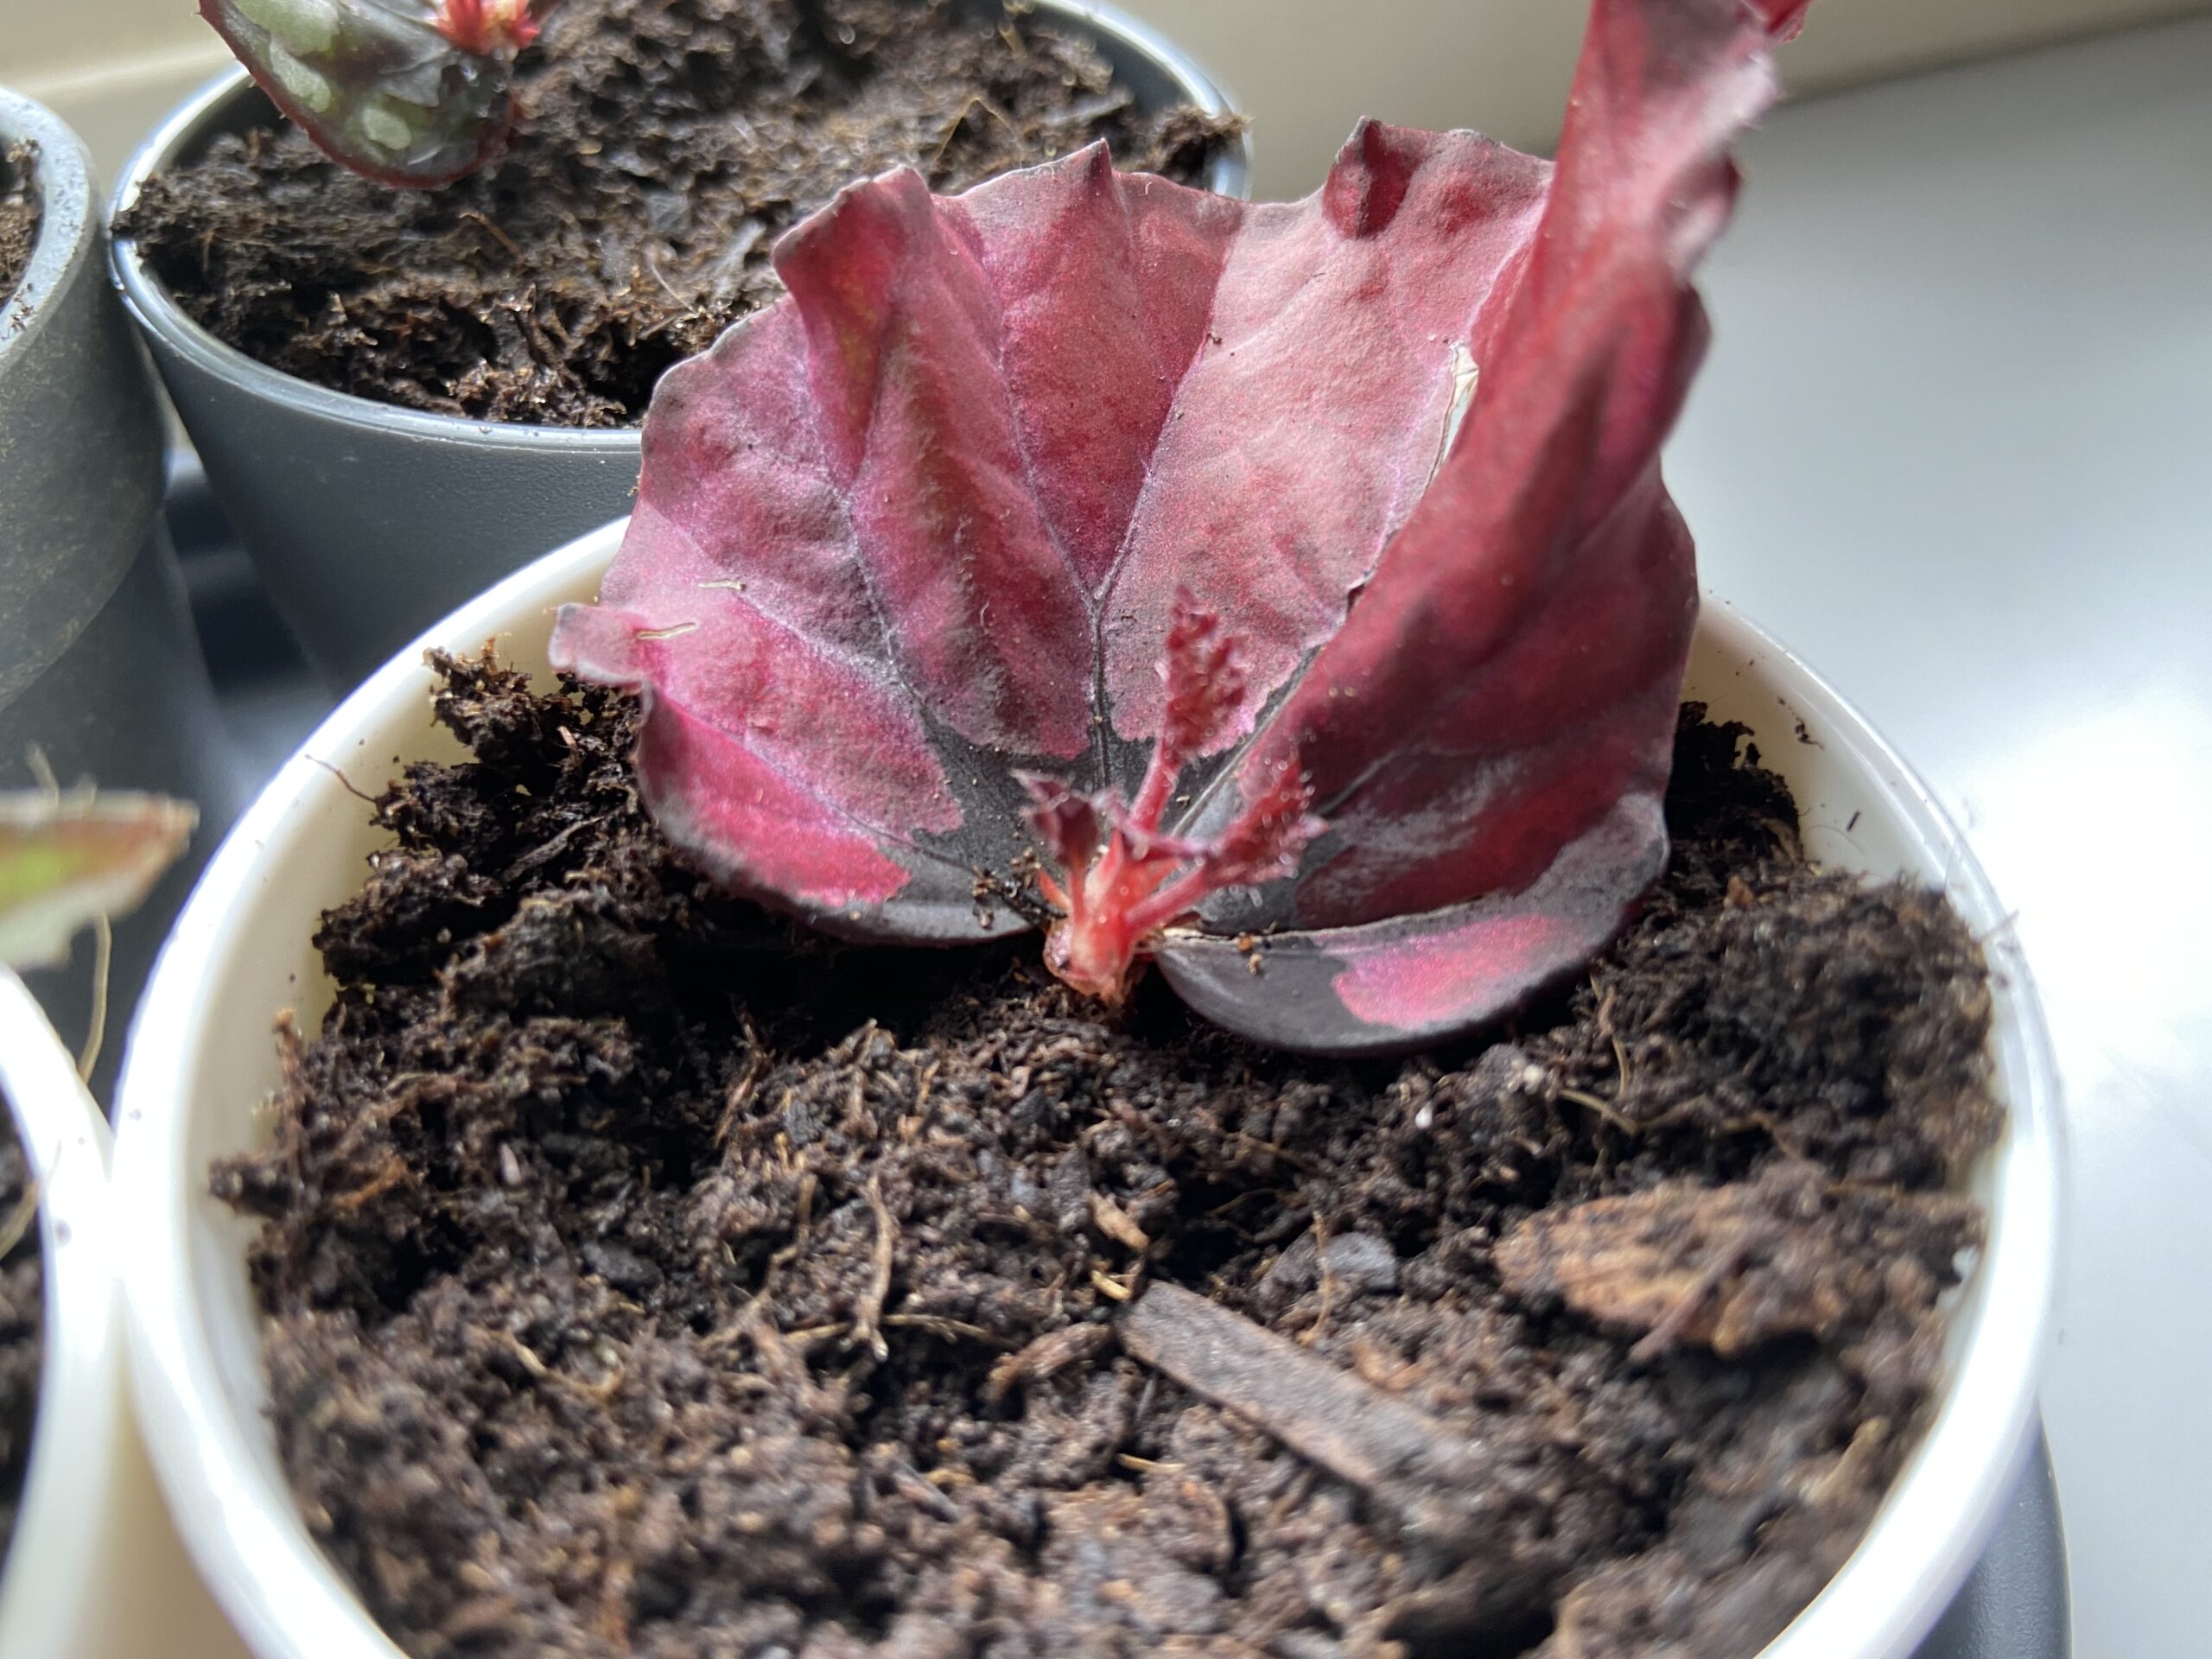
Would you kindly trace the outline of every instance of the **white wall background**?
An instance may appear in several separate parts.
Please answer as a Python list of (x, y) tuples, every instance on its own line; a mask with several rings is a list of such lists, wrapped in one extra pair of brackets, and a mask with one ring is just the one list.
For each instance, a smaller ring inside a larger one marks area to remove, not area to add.
[[(1329, 161), (1361, 114), (1432, 129), (1468, 125), (1524, 148), (1547, 148), (1555, 134), (1586, 9), (1581, 0), (1117, 0), (1123, 7), (1169, 34), (1223, 81), (1253, 116), (1261, 195), (1300, 195), (1318, 184)], [(1779, 59), (1792, 91), (1815, 91), (2101, 28), (2190, 10), (2190, 0), (1819, 0), (1802, 35)]]
[[(1543, 147), (1554, 134), (1585, 10), (1580, 0), (1120, 0), (1126, 8), (1174, 37), (1228, 86), (1255, 118), (1261, 194), (1294, 195), (1311, 188), (1362, 113), (1422, 126), (1474, 126), (1524, 147)], [(110, 175), (162, 112), (222, 65), (226, 56), (189, 0), (0, 0), (0, 80), (52, 105), (84, 135)], [(1807, 92), (2128, 22), (2204, 9), (2209, 0), (1821, 0), (1804, 36), (1783, 55), (1792, 89)]]

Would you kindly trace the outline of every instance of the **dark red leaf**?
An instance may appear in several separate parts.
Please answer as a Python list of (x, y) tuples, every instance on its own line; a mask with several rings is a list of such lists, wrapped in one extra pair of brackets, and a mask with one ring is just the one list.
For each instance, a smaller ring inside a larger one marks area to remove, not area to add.
[(200, 0), (200, 10), (275, 103), (335, 160), (374, 180), (400, 187), (430, 187), (452, 181), (485, 165), (503, 148), (512, 120), (510, 86), (513, 54), (537, 37), (537, 17), (551, 3), (524, 0)]
[(1477, 137), (1362, 124), (1316, 196), (1255, 207), (1113, 171), (1102, 149), (939, 200), (908, 170), (849, 189), (777, 249), (789, 297), (666, 378), (648, 423), (639, 512), (597, 607), (563, 613), (556, 659), (647, 696), (640, 786), (672, 836), (733, 885), (859, 935), (952, 940), (1022, 923), (974, 915), (975, 875), (1050, 860), (1051, 960), (1071, 982), (1113, 997), (1148, 956), (1208, 1014), (1290, 1046), (1354, 1051), (1423, 1042), (1496, 1014), (1600, 949), (1664, 861), (1661, 801), (1696, 596), (1690, 540), (1661, 484), (1657, 459), (1706, 339), (1688, 273), (1726, 218), (1736, 184), (1726, 147), (1771, 97), (1768, 35), (1802, 8), (1743, 0), (1597, 0), (1556, 168)]

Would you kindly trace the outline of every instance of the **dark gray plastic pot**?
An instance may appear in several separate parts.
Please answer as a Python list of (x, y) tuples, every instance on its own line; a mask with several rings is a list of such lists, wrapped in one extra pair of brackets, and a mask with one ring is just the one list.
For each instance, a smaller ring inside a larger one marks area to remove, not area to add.
[[(539, 554), (628, 512), (639, 467), (638, 433), (502, 425), (406, 410), (318, 387), (263, 365), (218, 340), (192, 322), (124, 238), (114, 245), (115, 274), (205, 467), (211, 486), (313, 664), (335, 690), (353, 685), (431, 622)], [(1231, 107), (1218, 86), (1165, 40), (1106, 5), (1035, 0), (1035, 13), (1094, 41), (1148, 110), (1184, 103), (1223, 114)], [(118, 213), (149, 177), (201, 153), (214, 137), (275, 123), (270, 104), (238, 71), (195, 97), (134, 158), (116, 196)], [(1240, 198), (1249, 192), (1249, 156), (1242, 143), (1217, 160), (1208, 184)], [(1000, 0), (963, 0), (995, 16)]]
[[(236, 807), (239, 784), (161, 514), (164, 435), (156, 390), (107, 276), (102, 221), (86, 151), (69, 129), (38, 104), (0, 91), (0, 150), (29, 142), (41, 219), (34, 252), (16, 293), (0, 311), (0, 789), (31, 788), (39, 776), (29, 757), (35, 746), (65, 785), (89, 778), (103, 786), (159, 790), (195, 801), (203, 814), (196, 853), (211, 849)], [(189, 890), (201, 857), (194, 855), (163, 880), (145, 907), (116, 926), (104, 1079), (112, 1074), (124, 1023), (173, 916)], [(75, 963), (30, 981), (66, 1040), (80, 1044), (92, 1018), (90, 946), (80, 943)]]

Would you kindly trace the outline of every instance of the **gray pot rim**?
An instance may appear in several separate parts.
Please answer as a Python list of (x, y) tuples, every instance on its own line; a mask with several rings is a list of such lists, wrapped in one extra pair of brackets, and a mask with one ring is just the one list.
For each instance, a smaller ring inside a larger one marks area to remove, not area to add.
[(53, 111), (24, 95), (0, 86), (0, 145), (31, 144), (30, 181), (40, 219), (18, 286), (0, 308), (0, 442), (9, 469), (0, 486), (0, 715), (3, 715), (63, 658), (122, 587), (160, 512), (161, 483), (156, 396), (139, 345), (104, 289), (105, 228), (93, 162), (80, 137)]
[[(404, 435), (425, 442), (518, 450), (557, 447), (593, 454), (619, 454), (637, 450), (641, 428), (590, 429), (489, 422), (408, 409), (324, 387), (271, 367), (219, 340), (190, 318), (141, 256), (132, 238), (109, 238), (110, 274), (136, 324), (206, 373), (236, 383), (259, 397), (327, 423)], [(1230, 115), (1236, 106), (1217, 82), (1162, 35), (1110, 4), (1084, 0), (1029, 0), (1035, 11), (1065, 19), (1155, 60), (1178, 82), (1188, 102), (1209, 115)], [(168, 166), (195, 137), (203, 124), (231, 102), (257, 92), (245, 69), (232, 66), (188, 100), (146, 140), (130, 159), (113, 194), (105, 221), (110, 225), (132, 205), (148, 181)], [(1207, 185), (1219, 194), (1249, 195), (1251, 142), (1245, 133), (1216, 159)]]
[(35, 148), (31, 162), (32, 184), (40, 203), (40, 221), (31, 255), (13, 292), (0, 308), (0, 362), (29, 349), (50, 313), (43, 300), (63, 291), (92, 253), (102, 226), (89, 154), (78, 135), (48, 108), (22, 94), (0, 87), (0, 152), (26, 139)]

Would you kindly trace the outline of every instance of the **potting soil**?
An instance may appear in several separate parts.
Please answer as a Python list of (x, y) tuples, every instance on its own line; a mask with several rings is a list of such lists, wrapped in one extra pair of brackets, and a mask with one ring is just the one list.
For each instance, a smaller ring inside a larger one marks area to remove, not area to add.
[(216, 1191), (266, 1223), (253, 1251), (276, 1436), (308, 1526), (410, 1655), (938, 1659), (943, 1656), (1504, 1656), (1722, 1659), (1756, 1653), (1852, 1550), (1921, 1429), (1940, 1381), (1941, 1295), (1982, 1225), (1959, 1178), (1998, 1128), (1983, 1057), (1991, 1001), (1976, 946), (1939, 895), (1821, 871), (1798, 855), (1793, 804), (1733, 729), (1685, 710), (1668, 812), (1677, 843), (1667, 876), (1615, 949), (1491, 1039), (1395, 1063), (1318, 1063), (1257, 1048), (1200, 1023), (1153, 980), (1119, 1013), (1076, 997), (1044, 971), (1035, 939), (937, 952), (838, 945), (720, 893), (673, 854), (639, 806), (627, 761), (635, 710), (619, 693), (570, 687), (548, 697), (487, 663), (448, 664), (437, 711), (475, 758), (410, 767), (377, 808), (397, 839), (317, 937), (339, 995), (321, 1031), (289, 1037), (270, 1147), (218, 1169)]
[(1186, 107), (1147, 118), (1096, 51), (1014, 6), (984, 21), (942, 0), (567, 0), (518, 66), (518, 132), (506, 156), (474, 176), (440, 190), (392, 190), (344, 171), (291, 125), (218, 140), (204, 157), (150, 181), (121, 225), (195, 321), (262, 362), (320, 385), (405, 407), (498, 422), (594, 428), (636, 424), (662, 372), (779, 293), (768, 258), (778, 235), (849, 183), (908, 162), (947, 192), (1107, 139), (1119, 164), (1198, 182), (1235, 125)]
[[(0, 157), (0, 308), (12, 300), (34, 250), (41, 213), (33, 183), (34, 151), (28, 145), (16, 147)], [(0, 338), (10, 326), (7, 315), (0, 312)]]
[(35, 1415), (41, 1357), (42, 1281), (40, 1234), (35, 1224), (36, 1195), (31, 1173), (4, 1101), (0, 1101), (0, 1563), (3, 1565), (13, 1535), (27, 1470)]

